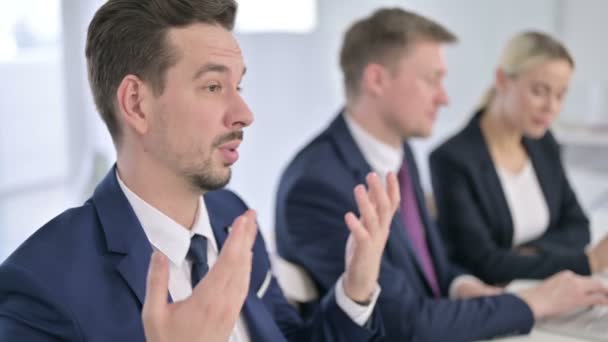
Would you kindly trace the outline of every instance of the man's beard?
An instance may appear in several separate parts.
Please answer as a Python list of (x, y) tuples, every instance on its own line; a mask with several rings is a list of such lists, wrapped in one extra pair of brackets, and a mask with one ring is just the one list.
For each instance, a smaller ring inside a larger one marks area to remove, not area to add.
[[(231, 176), (231, 169), (228, 169), (228, 174), (224, 176), (218, 174), (214, 174), (211, 157), (211, 155), (204, 163), (202, 169), (195, 174), (188, 175), (191, 185), (195, 188), (204, 192), (211, 191), (223, 188), (229, 183)], [(235, 131), (217, 138), (212, 145), (212, 151), (213, 151), (224, 143), (236, 140), (242, 141), (243, 137), (243, 131)]]
[(224, 176), (213, 174), (210, 163), (206, 163), (206, 164), (203, 170), (197, 174), (190, 175), (188, 176), (190, 184), (195, 188), (204, 192), (211, 191), (223, 188), (229, 183), (231, 176), (231, 171), (232, 170), (228, 169), (228, 174)]

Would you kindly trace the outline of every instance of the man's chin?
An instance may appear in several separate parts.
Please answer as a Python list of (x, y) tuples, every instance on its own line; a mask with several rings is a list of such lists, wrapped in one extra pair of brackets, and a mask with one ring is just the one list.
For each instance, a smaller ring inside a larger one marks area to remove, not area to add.
[(424, 139), (431, 137), (432, 133), (432, 129), (428, 129), (430, 130), (425, 131), (417, 137), (420, 138), (426, 138)]
[(415, 132), (413, 132), (408, 136), (405, 138), (429, 138), (432, 134), (433, 129), (432, 128), (427, 128), (421, 129)]
[(205, 192), (216, 190), (223, 188), (230, 182), (231, 176), (231, 171), (228, 167), (226, 174), (219, 175), (217, 174), (212, 175), (206, 174), (202, 174), (191, 177), (191, 182), (193, 186)]

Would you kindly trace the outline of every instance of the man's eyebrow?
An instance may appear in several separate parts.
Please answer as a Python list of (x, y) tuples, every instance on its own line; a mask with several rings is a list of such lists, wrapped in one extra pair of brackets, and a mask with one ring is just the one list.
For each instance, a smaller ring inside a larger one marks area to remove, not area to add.
[(200, 67), (196, 72), (193, 77), (193, 81), (197, 79), (203, 75), (210, 72), (227, 73), (229, 68), (225, 66), (226, 65), (211, 63), (207, 63)]
[[(200, 67), (196, 72), (193, 77), (193, 81), (197, 79), (203, 75), (210, 72), (224, 73), (228, 73), (230, 69), (226, 66), (221, 64), (211, 63), (207, 63)], [(246, 67), (243, 70), (241, 77), (244, 76), (247, 70)]]
[(544, 81), (540, 80), (537, 80), (533, 82), (534, 87), (535, 86), (539, 86), (546, 89), (551, 89), (551, 85), (547, 83)]

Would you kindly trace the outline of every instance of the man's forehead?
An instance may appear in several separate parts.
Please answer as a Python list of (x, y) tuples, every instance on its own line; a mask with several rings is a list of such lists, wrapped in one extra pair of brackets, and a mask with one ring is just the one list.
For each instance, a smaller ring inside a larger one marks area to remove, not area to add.
[(168, 38), (171, 44), (185, 52), (196, 53), (204, 53), (213, 54), (226, 57), (240, 57), (242, 53), (241, 49), (232, 32), (218, 25), (205, 24), (201, 23), (187, 26), (183, 28), (171, 28), (168, 33)]
[(240, 74), (244, 74), (245, 67), (243, 57), (240, 49), (226, 48), (219, 48), (211, 45), (201, 47), (205, 50), (205, 56), (193, 56), (192, 62), (197, 63), (208, 63), (227, 66), (227, 71), (232, 68), (236, 69), (231, 71)]
[(429, 41), (420, 41), (414, 43), (410, 51), (403, 56), (402, 62), (416, 68), (421, 68), (438, 72), (445, 73), (447, 72), (447, 64), (444, 52), (444, 46), (440, 43)]
[[(242, 52), (235, 38), (231, 32), (218, 25), (202, 24), (195, 24), (182, 28), (170, 29), (168, 36), (170, 43), (175, 50), (179, 61), (180, 59), (193, 67), (209, 63), (224, 65), (228, 67), (233, 67), (238, 69), (244, 69), (244, 65)], [(234, 70), (239, 74), (241, 70)]]
[(223, 48), (212, 45), (208, 45), (204, 47), (208, 52), (210, 56), (219, 57), (238, 58), (242, 58), (242, 53), (241, 49), (237, 46), (236, 48)]

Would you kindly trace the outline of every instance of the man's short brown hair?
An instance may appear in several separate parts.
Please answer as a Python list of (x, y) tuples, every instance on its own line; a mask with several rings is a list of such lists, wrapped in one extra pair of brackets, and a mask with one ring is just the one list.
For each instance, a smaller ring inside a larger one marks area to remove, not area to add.
[(116, 91), (123, 78), (130, 73), (150, 83), (155, 94), (162, 94), (164, 86), (164, 77), (167, 69), (175, 63), (177, 56), (166, 41), (167, 33), (170, 28), (182, 27), (195, 23), (206, 23), (220, 25), (228, 30), (232, 30), (236, 14), (237, 5), (235, 0), (108, 0), (96, 13), (89, 26), (85, 51), (87, 62), (89, 81), (96, 106), (116, 145), (118, 145), (120, 134), (120, 128), (116, 112)]
[(415, 41), (424, 40), (445, 43), (451, 43), (457, 40), (455, 35), (439, 24), (427, 18), (399, 8), (386, 8), (378, 10), (371, 15), (354, 23), (346, 32), (340, 54), (340, 64), (343, 74), (344, 84), (347, 97), (356, 96), (363, 71), (369, 63), (378, 63), (389, 67), (412, 46)]

